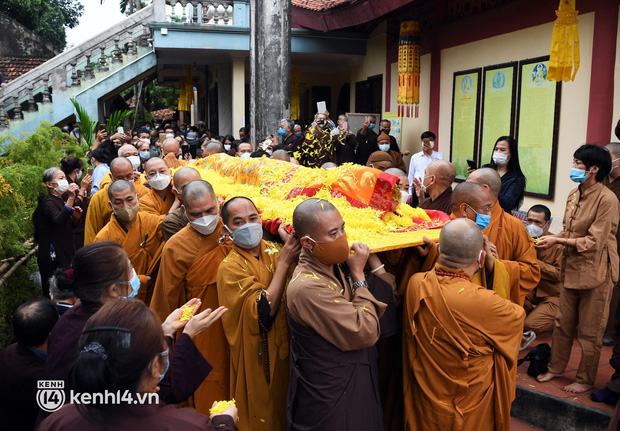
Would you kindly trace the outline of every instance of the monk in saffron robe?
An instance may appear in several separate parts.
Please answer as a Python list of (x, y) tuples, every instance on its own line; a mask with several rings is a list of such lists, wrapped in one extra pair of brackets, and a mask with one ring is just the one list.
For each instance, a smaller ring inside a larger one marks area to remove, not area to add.
[(484, 264), (485, 255), (483, 235), (475, 223), (465, 218), (451, 221), (443, 228), (440, 237), (440, 258), (434, 269), (426, 273), (416, 274), (411, 280), (404, 303), (405, 310), (404, 325), (405, 366), (404, 377), (405, 415), (405, 429), (425, 431), (463, 430), (496, 431), (510, 429), (510, 405), (515, 396), (517, 360), (525, 314), (523, 308), (472, 282), (472, 277)]
[(140, 198), (140, 210), (146, 212), (158, 215), (164, 216), (180, 207), (180, 203), (175, 197), (172, 192), (172, 188), (170, 170), (166, 162), (162, 158), (155, 157), (147, 160), (144, 165), (144, 169), (151, 188), (148, 194)]
[[(488, 237), (490, 242), (495, 245), (499, 258), (504, 264), (510, 276), (510, 297), (511, 301), (522, 306), (528, 293), (536, 287), (541, 277), (541, 272), (533, 242), (522, 222), (513, 216), (503, 211), (497, 200), (492, 210), (490, 223), (482, 232)], [(488, 188), (496, 199), (501, 188), (501, 178), (496, 170), (489, 168), (482, 168), (472, 172), (469, 176), (467, 181), (478, 183)]]
[[(289, 391), (287, 398), (287, 430), (359, 430), (376, 431), (383, 430), (382, 410), (378, 388), (378, 372), (376, 343), (380, 335), (380, 319), (386, 308), (386, 304), (377, 300), (369, 290), (364, 271), (371, 250), (365, 244), (355, 243), (349, 248), (341, 215), (331, 203), (317, 199), (309, 199), (298, 205), (293, 214), (293, 226), (302, 246), (301, 256), (287, 289), (286, 304), (291, 339), (290, 352), (291, 358)], [(349, 269), (351, 285), (342, 272)]]
[[(135, 175), (131, 162), (127, 158), (119, 157), (112, 160), (110, 164), (110, 180), (100, 189), (101, 193), (95, 193), (92, 197), (86, 215), (85, 225), (84, 246), (93, 242), (98, 232), (109, 222), (112, 211), (109, 204), (109, 200), (107, 192), (107, 187), (114, 181), (121, 180), (134, 181)], [(138, 181), (135, 181), (134, 186), (139, 197), (139, 199), (151, 191)]]
[(107, 225), (96, 235), (95, 242), (104, 241), (112, 241), (121, 245), (127, 254), (140, 280), (140, 289), (135, 297), (149, 305), (152, 294), (152, 288), (157, 272), (164, 242), (161, 233), (161, 217), (153, 214), (139, 213), (139, 202), (132, 182), (120, 180), (111, 184), (107, 189), (110, 205), (114, 214)]
[[(166, 317), (170, 312), (194, 297), (201, 299), (204, 308), (217, 309), (219, 305), (216, 281), (218, 267), (231, 250), (231, 245), (219, 242), (223, 235), (223, 224), (219, 216), (219, 206), (211, 185), (205, 181), (199, 180), (187, 184), (183, 191), (183, 206), (190, 223), (167, 241), (164, 246), (160, 266), (150, 307), (161, 317)], [(189, 401), (189, 405), (195, 407), (199, 412), (207, 415), (214, 401), (230, 399), (230, 352), (221, 321), (217, 321), (193, 340), (198, 349), (212, 367), (212, 371)]]
[(173, 169), (183, 166), (187, 163), (185, 160), (180, 160), (178, 156), (182, 156), (181, 148), (179, 142), (174, 138), (168, 138), (163, 142), (162, 147), (162, 155), (164, 159), (170, 168)]
[[(162, 232), (164, 240), (166, 241), (188, 224), (188, 220), (182, 207), (180, 207), (175, 210), (169, 212), (163, 220), (162, 227)], [(185, 185), (190, 182), (201, 179), (200, 173), (194, 168), (190, 167), (182, 167), (173, 174), (173, 184), (172, 191), (178, 201), (182, 203), (182, 192)]]
[[(229, 310), (222, 322), (231, 351), (231, 389), (230, 398), (234, 398), (239, 412), (239, 421), (236, 428), (240, 431), (284, 431), (286, 427), (286, 396), (289, 378), (289, 364), (288, 333), (284, 300), (284, 291), (290, 266), (297, 261), (301, 247), (297, 238), (291, 235), (282, 250), (273, 243), (262, 240), (262, 228), (261, 219), (253, 202), (245, 197), (236, 197), (226, 202), (222, 208), (222, 220), (232, 236), (233, 249), (220, 265), (217, 278), (219, 303)], [(251, 232), (251, 236), (245, 236), (244, 232)]]

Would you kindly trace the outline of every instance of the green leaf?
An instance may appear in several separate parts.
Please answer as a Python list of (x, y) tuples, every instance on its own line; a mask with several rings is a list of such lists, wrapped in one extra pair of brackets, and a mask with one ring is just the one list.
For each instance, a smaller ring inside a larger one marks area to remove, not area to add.
[(109, 135), (115, 134), (118, 128), (123, 122), (126, 118), (133, 114), (133, 111), (129, 110), (122, 111), (118, 110), (111, 114), (107, 124), (107, 131)]
[(95, 140), (95, 132), (97, 121), (92, 119), (88, 114), (84, 108), (79, 104), (75, 98), (70, 99), (75, 108), (77, 120), (79, 123), (78, 127), (81, 135), (85, 140), (89, 148), (92, 147)]

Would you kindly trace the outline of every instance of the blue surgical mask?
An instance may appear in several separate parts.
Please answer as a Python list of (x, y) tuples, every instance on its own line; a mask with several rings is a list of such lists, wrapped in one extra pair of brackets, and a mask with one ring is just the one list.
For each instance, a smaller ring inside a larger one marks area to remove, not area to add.
[(491, 216), (489, 215), (482, 214), (477, 212), (469, 205), (467, 205), (470, 209), (476, 213), (476, 218), (475, 222), (478, 227), (482, 230), (489, 226), (491, 220)]
[(390, 148), (390, 144), (380, 144), (379, 147), (380, 150), (386, 152), (388, 152)]
[(132, 289), (132, 292), (127, 296), (120, 296), (120, 299), (125, 300), (131, 299), (135, 297), (138, 293), (140, 286), (140, 280), (135, 270), (132, 267), (133, 275), (129, 282), (123, 282), (121, 283), (125, 284), (129, 283)]
[(577, 183), (583, 183), (587, 178), (590, 171), (586, 171), (582, 169), (572, 168), (570, 172), (570, 179), (573, 181)]
[(280, 127), (278, 131), (278, 133), (282, 136), (286, 135), (286, 130), (284, 128)]
[(295, 136), (300, 137), (302, 136), (302, 134), (300, 131), (299, 133), (295, 133)]
[(139, 153), (141, 159), (144, 160), (148, 160), (150, 157), (150, 151), (143, 151)]
[(369, 130), (373, 130), (374, 129), (376, 125), (371, 123), (368, 127)]

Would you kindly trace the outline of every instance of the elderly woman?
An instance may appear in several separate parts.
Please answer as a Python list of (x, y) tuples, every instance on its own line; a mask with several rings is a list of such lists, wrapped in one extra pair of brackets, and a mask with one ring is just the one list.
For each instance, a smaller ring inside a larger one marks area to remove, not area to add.
[[(43, 296), (49, 297), (49, 279), (53, 274), (56, 268), (69, 266), (75, 253), (75, 248), (73, 228), (82, 216), (82, 210), (77, 206), (76, 197), (79, 187), (76, 183), (69, 184), (64, 172), (59, 167), (53, 167), (46, 170), (43, 175), (43, 181), (47, 188), (47, 195), (39, 199), (38, 205), (33, 214), (34, 234), (35, 241), (39, 244), (37, 259), (41, 277)], [(62, 197), (65, 192), (67, 197), (66, 202)]]
[(112, 429), (118, 430), (154, 429), (161, 430), (234, 430), (237, 413), (235, 405), (229, 407), (220, 414), (212, 415), (210, 419), (191, 408), (181, 408), (159, 402), (158, 387), (170, 364), (170, 337), (166, 336), (157, 315), (140, 301), (112, 301), (100, 309), (87, 323), (79, 341), (79, 354), (71, 371), (71, 387), (78, 393), (98, 394), (119, 393), (124, 395), (120, 403), (67, 404), (44, 421), (38, 429), (43, 430), (61, 430), (65, 429), (96, 430)]
[[(57, 380), (68, 380), (71, 368), (78, 354), (77, 346), (83, 329), (88, 319), (104, 305), (133, 298), (139, 289), (139, 280), (124, 250), (120, 245), (110, 242), (100, 242), (87, 245), (77, 252), (70, 267), (64, 273), (66, 278), (59, 281), (66, 285), (72, 283), (75, 296), (81, 302), (64, 313), (49, 336), (48, 343), (48, 354), (45, 366), (46, 378)], [(170, 336), (181, 332), (176, 341), (173, 359), (173, 386), (160, 391), (161, 398), (166, 402), (178, 403), (187, 399), (207, 376), (211, 368), (194, 345), (192, 338), (208, 327), (226, 311), (223, 306), (212, 312), (208, 308), (187, 321), (180, 321), (182, 308), (173, 311), (162, 325), (163, 333)], [(194, 312), (200, 310), (201, 302), (197, 299), (192, 299), (186, 305), (196, 305)]]
[(594, 384), (598, 368), (604, 330), (607, 322), (612, 287), (618, 279), (618, 259), (616, 237), (620, 205), (614, 193), (601, 183), (611, 171), (611, 156), (605, 149), (592, 145), (583, 145), (575, 152), (570, 176), (571, 180), (579, 184), (568, 196), (564, 217), (564, 229), (560, 234), (544, 237), (536, 244), (536, 248), (544, 250), (555, 244), (563, 245), (562, 279), (559, 308), (556, 315), (549, 372), (538, 376), (539, 381), (544, 382), (563, 375), (570, 358), (575, 331), (582, 350), (582, 356), (576, 375), (576, 382), (563, 387), (564, 391), (575, 394), (588, 391)]

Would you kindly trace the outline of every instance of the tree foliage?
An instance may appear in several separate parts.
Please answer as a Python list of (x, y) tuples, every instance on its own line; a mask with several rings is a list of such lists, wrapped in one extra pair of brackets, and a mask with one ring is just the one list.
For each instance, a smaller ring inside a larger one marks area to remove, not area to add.
[(154, 80), (146, 86), (145, 99), (145, 108), (150, 112), (162, 109), (167, 109), (176, 110), (180, 94), (180, 90), (174, 87), (162, 86), (158, 84), (157, 80)]
[(64, 49), (66, 45), (66, 28), (73, 28), (78, 25), (79, 19), (83, 14), (84, 8), (79, 0), (0, 0), (0, 11), (6, 14), (38, 35), (44, 38), (59, 49)]

